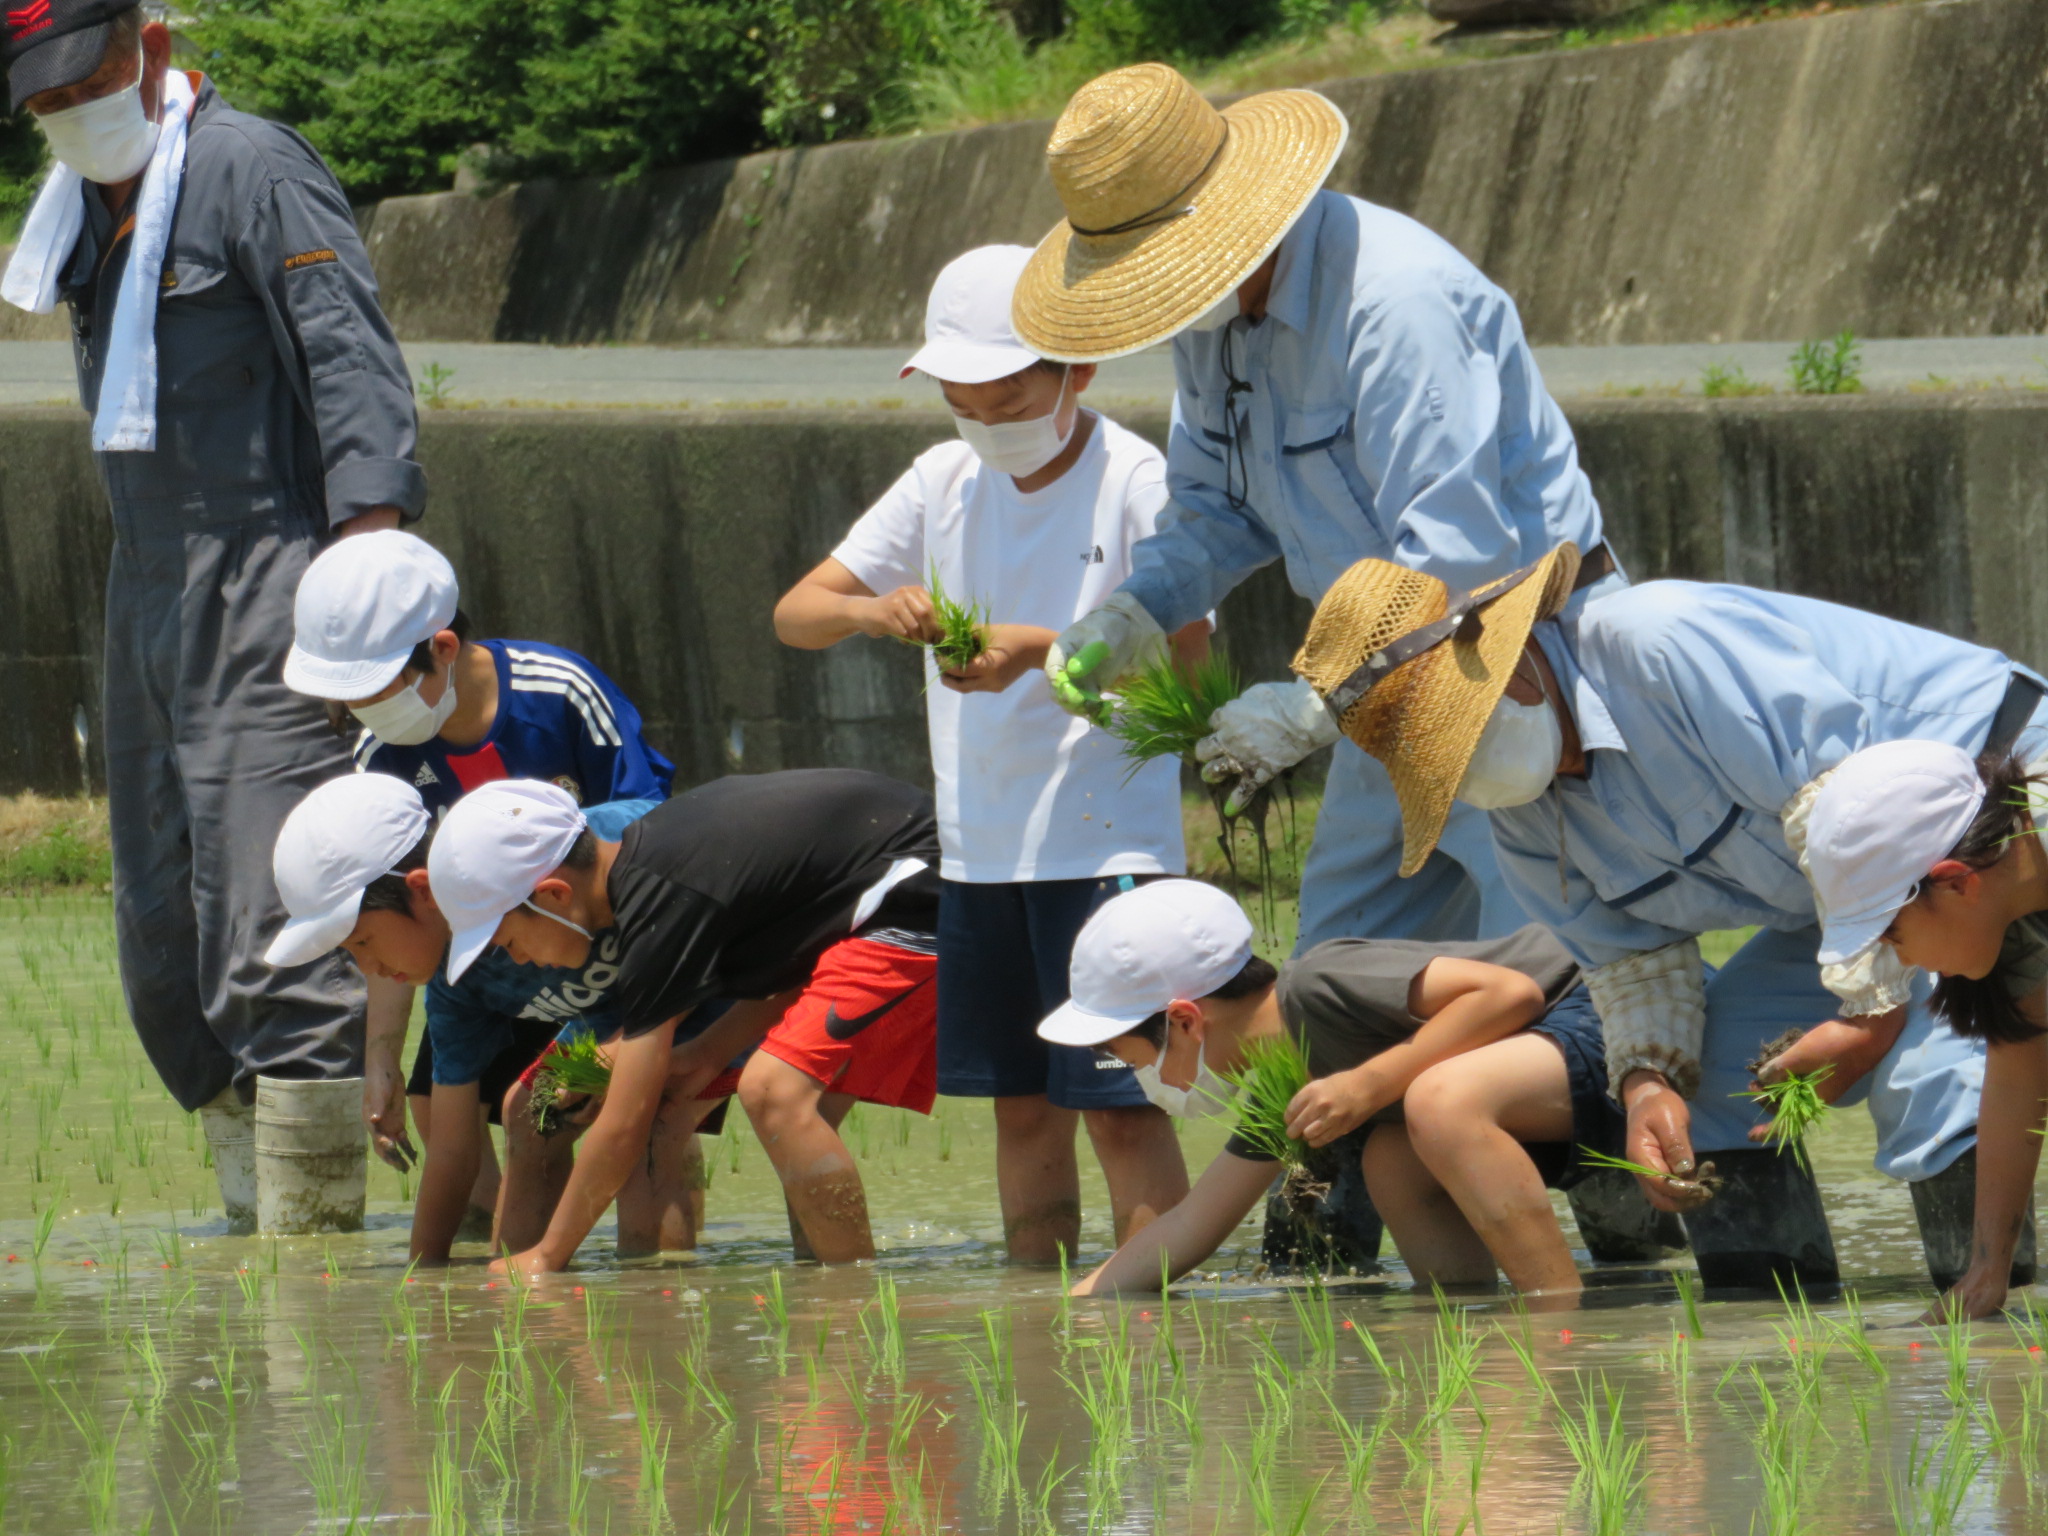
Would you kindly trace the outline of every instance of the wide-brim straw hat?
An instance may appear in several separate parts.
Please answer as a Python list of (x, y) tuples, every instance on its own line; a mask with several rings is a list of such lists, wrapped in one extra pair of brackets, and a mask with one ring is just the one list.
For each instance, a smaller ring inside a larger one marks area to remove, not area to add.
[(1566, 541), (1524, 570), (1465, 594), (1455, 594), (1433, 576), (1380, 560), (1362, 560), (1345, 572), (1322, 597), (1292, 669), (1339, 708), (1343, 692), (1376, 653), (1427, 626), (1463, 617), (1443, 640), (1392, 666), (1342, 716), (1340, 725), (1351, 741), (1386, 765), (1404, 818), (1401, 876), (1414, 875), (1437, 845), (1451, 805), (1487, 723), (1518, 664), (1534, 624), (1559, 612), (1572, 595), (1581, 559), (1575, 545)]
[(1038, 246), (1015, 288), (1012, 323), (1021, 342), (1043, 357), (1062, 362), (1095, 362), (1126, 355), (1171, 337), (1241, 284), (1273, 250), (1327, 178), (1348, 137), (1349, 122), (1334, 104), (1314, 91), (1294, 89), (1258, 93), (1218, 111), (1173, 68), (1152, 62), (1112, 71), (1078, 90), (1056, 124), (1046, 150), (1050, 174), (1067, 216)]

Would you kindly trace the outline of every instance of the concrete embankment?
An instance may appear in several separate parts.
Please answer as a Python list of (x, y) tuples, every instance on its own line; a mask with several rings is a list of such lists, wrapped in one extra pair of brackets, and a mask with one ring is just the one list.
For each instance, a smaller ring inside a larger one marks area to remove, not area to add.
[[(2048, 162), (2048, 7), (2039, 0), (1957, 0), (1878, 7), (1663, 40), (1339, 81), (1320, 87), (1347, 112), (1355, 129), (1331, 185), (1410, 213), (1445, 235), (1515, 296), (1533, 339), (1555, 345), (1780, 339), (1853, 328), (1864, 336), (2015, 335), (2048, 326)], [(765, 154), (651, 174), (633, 183), (532, 182), (484, 196), (456, 193), (388, 200), (367, 214), (366, 230), (391, 312), (402, 336), (460, 341), (642, 342), (733, 346), (902, 344), (915, 338), (931, 276), (960, 249), (992, 241), (1035, 242), (1059, 215), (1041, 160), (1048, 124), (1020, 123), (962, 132)]]
[[(463, 578), (465, 605), (488, 633), (549, 638), (584, 652), (621, 680), (686, 778), (821, 762), (865, 764), (916, 778), (924, 774), (917, 659), (901, 647), (855, 641), (818, 655), (777, 645), (768, 618), (777, 594), (831, 548), (845, 527), (947, 424), (923, 412), (428, 412), (420, 449), (434, 491), (422, 532), (451, 553)], [(1617, 548), (1635, 575), (1723, 578), (1811, 593), (1978, 639), (2039, 665), (2048, 652), (2048, 396), (2013, 394), (1706, 401), (1581, 400), (1568, 407)], [(0, 716), (0, 792), (78, 788), (73, 716), (81, 705), (97, 730), (96, 648), (111, 531), (76, 410), (0, 409)], [(1282, 677), (1307, 611), (1272, 568), (1224, 605), (1224, 638), (1253, 677)], [(1131, 427), (1161, 441), (1164, 417), (1128, 414)]]

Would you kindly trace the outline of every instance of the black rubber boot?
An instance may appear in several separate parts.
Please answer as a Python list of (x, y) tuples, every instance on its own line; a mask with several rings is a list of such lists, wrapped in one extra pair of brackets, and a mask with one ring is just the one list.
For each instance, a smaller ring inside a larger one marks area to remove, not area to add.
[(1323, 1274), (1376, 1273), (1384, 1227), (1366, 1191), (1360, 1160), (1366, 1131), (1362, 1128), (1311, 1154), (1305, 1183), (1314, 1192), (1304, 1196), (1290, 1192), (1290, 1183), (1301, 1184), (1300, 1178), (1277, 1182), (1267, 1199), (1261, 1250), (1262, 1263), (1271, 1271), (1314, 1270)]
[(1589, 1255), (1595, 1263), (1651, 1263), (1686, 1248), (1686, 1233), (1677, 1216), (1659, 1211), (1649, 1203), (1635, 1177), (1619, 1169), (1593, 1169), (1565, 1193)]
[(1698, 1153), (1702, 1162), (1712, 1161), (1724, 1184), (1705, 1206), (1682, 1217), (1704, 1287), (1774, 1292), (1780, 1287), (1809, 1289), (1839, 1283), (1839, 1267), (1817, 1183), (1809, 1170), (1795, 1157), (1761, 1148)]
[[(1909, 1183), (1929, 1273), (1937, 1290), (1948, 1291), (1967, 1270), (1971, 1251), (1974, 1217), (1977, 1152), (1973, 1147), (1937, 1176)], [(2033, 1211), (2029, 1209), (2014, 1251), (2010, 1282), (2014, 1288), (2034, 1285), (2036, 1276), (2036, 1235)]]

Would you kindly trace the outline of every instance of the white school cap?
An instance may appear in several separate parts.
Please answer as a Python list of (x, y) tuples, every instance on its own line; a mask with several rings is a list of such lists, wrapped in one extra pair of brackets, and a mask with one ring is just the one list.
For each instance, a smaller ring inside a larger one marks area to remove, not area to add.
[(1205, 998), (1238, 974), (1252, 955), (1252, 925), (1237, 902), (1216, 887), (1190, 879), (1168, 879), (1141, 885), (1106, 902), (1092, 916), (1077, 937), (1070, 962), (1070, 1001), (1040, 1023), (1037, 1034), (1052, 1043), (1093, 1047), (1127, 1032), (1176, 1000)]
[(1826, 914), (1818, 957), (1822, 965), (1843, 964), (1875, 944), (1928, 871), (1960, 841), (1981, 808), (1985, 790), (1971, 754), (1945, 743), (1909, 739), (1870, 746), (1843, 760), (1816, 796), (1807, 822), (1807, 860), (1815, 890)]
[(284, 682), (297, 692), (344, 702), (368, 698), (398, 677), (414, 647), (450, 625), (457, 607), (458, 585), (453, 567), (437, 549), (411, 534), (393, 529), (341, 538), (311, 562), (300, 581), (295, 600), (295, 638), (284, 665)]
[(919, 370), (947, 383), (978, 384), (1004, 378), (1028, 368), (1041, 359), (1018, 340), (1011, 324), (1012, 296), (1018, 279), (1032, 254), (1031, 247), (993, 244), (973, 249), (954, 259), (939, 273), (928, 299), (925, 324), (925, 345), (899, 370), (899, 379)]
[(372, 882), (389, 873), (428, 833), (431, 818), (411, 784), (382, 773), (353, 773), (317, 786), (287, 817), (278, 835), (273, 854), (274, 881), (290, 919), (265, 953), (265, 961), (276, 968), (303, 965), (340, 946), (358, 921), (363, 893)]
[(451, 941), (445, 969), (448, 981), (454, 983), (491, 942), (502, 919), (530, 897), (536, 885), (559, 867), (587, 823), (574, 798), (557, 786), (534, 780), (512, 779), (485, 783), (458, 800), (442, 820), (429, 853), (428, 870), (433, 897), (451, 926)]

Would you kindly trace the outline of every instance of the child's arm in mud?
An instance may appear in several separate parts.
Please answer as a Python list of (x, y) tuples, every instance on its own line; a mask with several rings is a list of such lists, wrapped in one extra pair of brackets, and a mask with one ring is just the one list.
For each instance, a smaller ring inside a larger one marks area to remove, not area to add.
[(470, 1197), (482, 1159), (478, 1084), (436, 1084), (432, 1088), (425, 1159), (411, 1227), (410, 1258), (425, 1265), (447, 1264), (452, 1243), (468, 1209)]
[(1081, 1296), (1159, 1291), (1163, 1266), (1168, 1279), (1180, 1277), (1210, 1257), (1266, 1193), (1281, 1168), (1277, 1162), (1247, 1159), (1226, 1151), (1219, 1154), (1190, 1191), (1177, 1205), (1133, 1235), (1104, 1263), (1073, 1287), (1072, 1295)]

